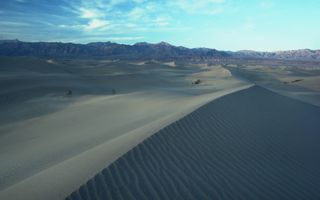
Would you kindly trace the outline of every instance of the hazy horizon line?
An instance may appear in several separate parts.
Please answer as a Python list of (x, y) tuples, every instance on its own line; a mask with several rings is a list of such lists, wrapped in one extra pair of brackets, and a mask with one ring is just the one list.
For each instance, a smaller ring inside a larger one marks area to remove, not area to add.
[(94, 43), (113, 43), (121, 45), (127, 45), (132, 46), (139, 43), (145, 43), (154, 45), (162, 43), (166, 43), (172, 46), (178, 47), (182, 47), (190, 49), (200, 49), (202, 48), (216, 50), (218, 51), (231, 52), (251, 51), (256, 52), (271, 52), (269, 53), (277, 52), (296, 51), (303, 50), (320, 51), (320, 48), (318, 49), (305, 48), (293, 49), (287, 49), (267, 50), (261, 50), (247, 49), (231, 50), (219, 49), (212, 47), (203, 47), (205, 46), (199, 47), (193, 47), (181, 45), (173, 44), (169, 42), (163, 41), (164, 40), (157, 42), (139, 41), (134, 43), (127, 43), (123, 42), (123, 43), (111, 40), (99, 41), (100, 40), (94, 41), (90, 41), (83, 42), (75, 41), (69, 40), (71, 41), (54, 40), (50, 40), (46, 41), (42, 40), (31, 40), (29, 41), (25, 40), (21, 40), (17, 38), (13, 39), (0, 39), (0, 41), (16, 41), (30, 43), (53, 43), (72, 44), (77, 44), (86, 45)]

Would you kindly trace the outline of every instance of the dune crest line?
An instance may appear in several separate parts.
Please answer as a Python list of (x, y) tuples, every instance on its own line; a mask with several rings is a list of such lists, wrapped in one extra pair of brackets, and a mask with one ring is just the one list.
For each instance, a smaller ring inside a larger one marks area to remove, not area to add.
[(207, 94), (192, 97), (183, 101), (185, 105), (179, 109), (181, 111), (167, 115), (152, 122), (113, 139), (85, 151), (69, 159), (52, 166), (33, 175), (5, 189), (0, 192), (0, 198), (9, 199), (15, 199), (19, 198), (28, 199), (63, 199), (104, 168), (146, 138), (160, 130), (162, 128), (177, 120), (212, 100), (237, 91), (252, 87), (249, 83), (244, 85), (235, 87)]
[(302, 199), (315, 200), (320, 198), (320, 149), (319, 145), (320, 137), (320, 108), (285, 97), (256, 86), (224, 96), (205, 105), (156, 133), (122, 156), (69, 196), (66, 200), (115, 199), (256, 199)]

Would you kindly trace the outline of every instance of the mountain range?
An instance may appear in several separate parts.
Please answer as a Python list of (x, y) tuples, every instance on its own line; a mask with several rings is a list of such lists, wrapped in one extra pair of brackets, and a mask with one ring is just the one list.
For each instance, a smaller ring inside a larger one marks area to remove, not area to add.
[(50, 58), (85, 58), (108, 59), (117, 59), (140, 60), (145, 59), (168, 60), (199, 60), (222, 59), (268, 59), (291, 60), (297, 60), (320, 61), (320, 50), (311, 50), (307, 49), (286, 51), (268, 52), (262, 52), (245, 50), (236, 52), (226, 51), (220, 51), (215, 49), (205, 48), (188, 48), (180, 46), (175, 46), (165, 42), (162, 42), (154, 44), (142, 42), (131, 45), (121, 44), (109, 42), (99, 42), (84, 44), (53, 42), (24, 42), (17, 40), (0, 40), (0, 56), (26, 56)]
[(289, 60), (313, 60), (320, 61), (320, 50), (301, 49), (299, 50), (280, 51), (270, 52), (263, 52), (247, 50), (244, 50), (236, 52), (229, 53), (235, 57), (242, 58), (251, 58), (270, 59)]

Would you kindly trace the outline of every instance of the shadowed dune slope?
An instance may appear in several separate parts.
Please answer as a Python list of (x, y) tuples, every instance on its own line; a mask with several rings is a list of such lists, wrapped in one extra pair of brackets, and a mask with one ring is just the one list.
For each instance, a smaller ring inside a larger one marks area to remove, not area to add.
[(282, 96), (257, 86), (251, 88), (227, 95), (208, 104), (158, 132), (128, 152), (98, 174), (69, 196), (66, 200), (111, 199), (231, 199), (247, 199), (285, 200), (304, 199), (311, 200), (320, 198), (320, 108)]

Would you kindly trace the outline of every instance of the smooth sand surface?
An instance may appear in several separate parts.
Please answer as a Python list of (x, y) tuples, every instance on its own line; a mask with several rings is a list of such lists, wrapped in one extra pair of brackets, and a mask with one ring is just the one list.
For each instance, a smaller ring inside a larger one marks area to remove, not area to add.
[(241, 65), (228, 65), (227, 69), (231, 70), (234, 76), (238, 76), (263, 87), (283, 95), (318, 106), (320, 106), (320, 66), (304, 66), (303, 64), (300, 66), (269, 66), (257, 65), (251, 66)]
[(254, 85), (254, 87), (224, 96), (205, 105), (156, 133), (122, 156), (69, 196), (66, 200), (117, 199), (183, 199), (264, 200), (320, 200), (320, 108), (312, 105), (283, 96)]
[[(46, 60), (27, 58), (1, 58), (2, 72), (0, 79), (2, 89), (0, 93), (0, 105), (2, 112), (0, 118), (0, 156), (1, 160), (0, 171), (0, 199), (63, 199), (73, 191), (115, 160), (149, 136), (208, 102), (224, 95), (250, 87), (249, 83), (230, 76), (216, 78), (212, 72), (187, 66), (178, 65), (174, 68), (165, 64), (151, 63), (140, 65), (135, 65), (118, 61), (107, 61)], [(191, 84), (193, 74), (210, 73), (200, 85), (195, 86)], [(71, 89), (74, 93), (70, 96), (66, 96), (65, 91)], [(116, 94), (111, 94), (114, 89)]]

